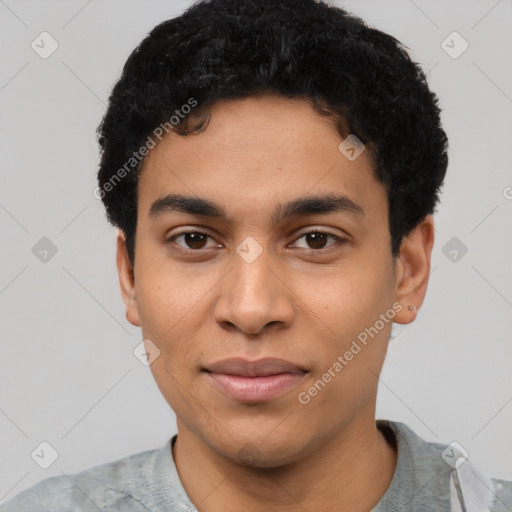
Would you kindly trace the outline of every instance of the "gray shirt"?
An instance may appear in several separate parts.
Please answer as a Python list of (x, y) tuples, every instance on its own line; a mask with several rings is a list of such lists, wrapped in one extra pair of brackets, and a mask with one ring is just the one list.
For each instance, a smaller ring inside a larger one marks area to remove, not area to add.
[[(61, 475), (48, 478), (21, 493), (0, 507), (0, 512), (115, 512), (197, 512), (182, 485), (172, 455), (171, 447), (176, 439), (176, 434), (162, 448), (138, 453), (70, 475)], [(378, 419), (377, 424), (390, 443), (397, 447), (397, 465), (390, 485), (386, 492), (372, 512), (512, 512), (512, 482), (487, 477), (476, 470), (464, 453), (457, 445), (426, 442), (403, 423)]]

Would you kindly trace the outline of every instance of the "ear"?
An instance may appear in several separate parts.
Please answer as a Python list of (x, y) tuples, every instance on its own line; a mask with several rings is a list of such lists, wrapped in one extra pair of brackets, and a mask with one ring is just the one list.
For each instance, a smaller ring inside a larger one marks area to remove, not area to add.
[(136, 297), (134, 271), (129, 259), (126, 244), (126, 238), (123, 232), (120, 229), (117, 236), (117, 255), (116, 259), (122, 298), (125, 305), (127, 320), (133, 325), (140, 327), (140, 321)]
[[(431, 264), (431, 254), (434, 241), (434, 224), (432, 215), (427, 215), (423, 221), (402, 241), (400, 252), (395, 262), (395, 299), (402, 305), (402, 309), (396, 314), (393, 321), (400, 324), (407, 324), (414, 321), (426, 294)], [(408, 306), (415, 306), (412, 310)]]

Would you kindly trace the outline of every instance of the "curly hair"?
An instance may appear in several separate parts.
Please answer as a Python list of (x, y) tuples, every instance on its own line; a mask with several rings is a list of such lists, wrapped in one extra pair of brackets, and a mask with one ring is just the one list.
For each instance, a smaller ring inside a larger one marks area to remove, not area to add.
[(199, 0), (180, 16), (158, 24), (130, 55), (110, 96), (107, 110), (97, 131), (101, 154), (98, 183), (108, 220), (125, 233), (128, 254), (132, 264), (135, 260), (135, 236), (137, 221), (137, 181), (143, 160), (134, 163), (134, 172), (120, 172), (157, 126), (167, 122), (174, 113), (193, 98), (200, 106), (172, 129), (182, 137), (208, 129), (208, 107), (219, 101), (269, 93), (309, 101), (318, 113), (332, 118), (341, 137), (353, 134), (366, 145), (372, 160), (376, 179), (386, 187), (389, 210), (389, 224), (392, 257), (397, 258), (403, 238), (429, 214), (434, 213), (448, 164), (448, 140), (441, 126), (437, 95), (429, 90), (425, 75), (418, 64), (411, 60), (404, 45), (392, 36), (370, 27), (360, 18), (320, 0)]

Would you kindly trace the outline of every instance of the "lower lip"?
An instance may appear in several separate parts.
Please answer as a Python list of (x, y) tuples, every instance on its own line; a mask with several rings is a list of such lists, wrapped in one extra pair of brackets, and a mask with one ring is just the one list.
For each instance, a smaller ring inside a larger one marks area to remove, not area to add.
[(247, 377), (213, 373), (207, 373), (207, 375), (217, 387), (222, 392), (230, 398), (244, 402), (259, 402), (269, 400), (277, 397), (294, 388), (304, 377), (306, 373), (286, 373), (262, 377)]

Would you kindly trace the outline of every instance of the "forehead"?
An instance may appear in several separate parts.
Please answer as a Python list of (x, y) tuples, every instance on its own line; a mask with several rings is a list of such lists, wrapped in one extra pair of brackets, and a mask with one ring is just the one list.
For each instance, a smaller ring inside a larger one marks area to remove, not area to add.
[(342, 194), (361, 206), (366, 211), (387, 209), (387, 200), (384, 187), (375, 179), (372, 161), (366, 149), (356, 160), (350, 160), (339, 148), (342, 139), (331, 120), (317, 113), (309, 103), (302, 100), (266, 95), (216, 103), (210, 110), (210, 123), (203, 133), (183, 137), (173, 133), (166, 136), (147, 156), (139, 180), (139, 213), (148, 216), (154, 202), (168, 194), (179, 194), (204, 198), (225, 205), (225, 209), (235, 213), (252, 207), (262, 213), (274, 214), (274, 204), (284, 204), (294, 197)]

